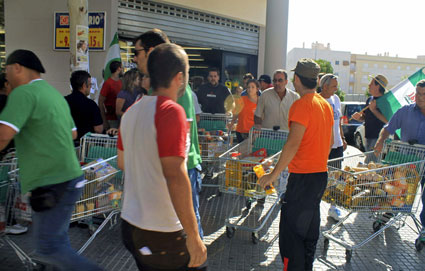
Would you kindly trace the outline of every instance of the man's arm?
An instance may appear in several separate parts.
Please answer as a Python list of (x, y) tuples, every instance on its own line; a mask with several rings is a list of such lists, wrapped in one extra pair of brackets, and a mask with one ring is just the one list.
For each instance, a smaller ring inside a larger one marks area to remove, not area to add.
[(259, 181), (261, 186), (264, 187), (271, 184), (275, 180), (276, 180), (281, 172), (286, 169), (286, 168), (292, 160), (297, 152), (301, 143), (304, 134), (306, 129), (306, 127), (299, 123), (292, 121), (290, 127), (290, 132), (288, 136), (288, 140), (283, 147), (279, 160), (276, 165), (274, 169), (271, 173), (264, 175)]
[(347, 144), (343, 130), (342, 125), (342, 118), (340, 118), (339, 123), (340, 130), (340, 134), (343, 144), (343, 150), (346, 150), (347, 146)]
[(173, 156), (171, 157), (164, 157), (160, 159), (164, 175), (166, 179), (169, 192), (176, 213), (187, 235), (186, 243), (190, 256), (189, 267), (194, 267), (202, 265), (207, 260), (207, 251), (205, 246), (199, 236), (198, 227), (193, 207), (190, 181), (188, 176), (184, 158)]
[(124, 151), (123, 151), (119, 149), (117, 151), (117, 164), (119, 169), (124, 170)]
[(100, 94), (99, 96), (98, 103), (99, 107), (103, 122), (103, 126), (105, 130), (108, 130), (110, 128), (109, 125), (109, 124), (106, 118), (106, 111), (104, 103), (106, 99), (106, 97)]
[(0, 151), (7, 147), (10, 142), (13, 138), (17, 132), (9, 126), (8, 125), (0, 124)]
[(387, 123), (388, 121), (384, 115), (379, 111), (376, 104), (376, 100), (372, 100), (370, 104), (369, 103), (369, 108), (370, 110), (375, 116), (377, 118), (384, 123)]
[(103, 125), (102, 124), (100, 125), (94, 126), (93, 128), (96, 134), (97, 133), (99, 134), (103, 132)]
[(72, 132), (72, 139), (75, 140), (77, 138), (78, 134), (77, 129), (73, 129)]
[(123, 107), (125, 102), (125, 99), (121, 98), (117, 98), (116, 101), (116, 112), (115, 112), (117, 116), (122, 116), (124, 112), (122, 110)]
[(258, 117), (259, 116), (254, 115), (254, 123), (255, 127), (260, 128), (261, 128), (262, 124), (262, 118)]

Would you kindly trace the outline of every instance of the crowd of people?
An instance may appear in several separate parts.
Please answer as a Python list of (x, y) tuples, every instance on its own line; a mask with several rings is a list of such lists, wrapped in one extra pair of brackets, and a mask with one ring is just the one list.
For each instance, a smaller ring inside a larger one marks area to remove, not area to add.
[[(102, 270), (102, 268), (79, 255), (70, 247), (68, 229), (75, 202), (80, 198), (85, 181), (73, 147), (88, 132), (98, 133), (111, 132), (118, 134), (118, 165), (125, 173), (121, 231), (124, 245), (133, 256), (140, 270), (207, 270), (207, 254), (199, 210), (202, 163), (199, 147), (197, 123), (201, 112), (216, 114), (232, 114), (233, 118), (228, 128), (235, 131), (238, 143), (244, 141), (252, 127), (290, 131), (276, 167), (259, 180), (262, 187), (269, 186), (287, 167), (290, 173), (286, 192), (282, 201), (279, 240), (281, 256), (286, 270), (312, 270), (320, 224), (320, 203), (327, 184), (327, 159), (341, 158), (347, 146), (341, 126), (341, 102), (337, 95), (338, 77), (332, 74), (320, 74), (320, 66), (312, 59), (300, 59), (294, 69), (293, 83), (295, 90), (288, 89), (288, 72), (278, 68), (271, 77), (265, 74), (256, 79), (251, 73), (244, 74), (242, 86), (233, 93), (220, 82), (220, 71), (216, 68), (209, 69), (206, 83), (196, 78), (188, 85), (189, 69), (188, 57), (183, 48), (170, 42), (166, 34), (157, 28), (138, 35), (134, 42), (134, 62), (138, 67), (123, 73), (122, 63), (115, 61), (110, 64), (111, 77), (104, 82), (97, 103), (87, 97), (91, 88), (91, 75), (85, 71), (73, 71), (70, 79), (72, 93), (64, 97), (40, 76), (45, 70), (39, 58), (29, 50), (16, 50), (7, 57), (6, 75), (0, 75), (0, 150), (7, 149), (13, 138), (19, 160), (22, 193), (31, 192), (31, 205), (34, 211), (32, 224), (37, 258), (64, 270)], [(373, 77), (369, 85), (370, 98), (364, 111), (354, 113), (353, 119), (365, 121), (366, 137), (366, 149), (380, 153), (385, 139), (401, 127), (401, 141), (425, 144), (425, 80), (420, 81), (416, 86), (416, 103), (402, 108), (388, 121), (375, 103), (385, 93), (388, 81), (382, 74)], [(341, 220), (341, 211), (331, 204), (329, 215), (336, 220)], [(420, 216), (423, 226), (425, 222), (425, 211)], [(420, 236), (425, 239), (425, 229)]]

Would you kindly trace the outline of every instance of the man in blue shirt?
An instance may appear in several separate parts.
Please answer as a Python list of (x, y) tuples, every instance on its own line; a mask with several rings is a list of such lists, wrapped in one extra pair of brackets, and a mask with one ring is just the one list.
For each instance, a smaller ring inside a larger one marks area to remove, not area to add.
[[(379, 154), (382, 150), (384, 141), (387, 139), (390, 134), (394, 134), (397, 129), (401, 129), (401, 141), (406, 142), (410, 142), (425, 145), (425, 78), (416, 84), (416, 93), (415, 98), (416, 102), (415, 104), (407, 105), (399, 109), (392, 117), (389, 122), (385, 125), (381, 131), (377, 142), (374, 149), (376, 154)], [(423, 227), (418, 240), (425, 241), (425, 208), (423, 208), (419, 218)], [(425, 184), (425, 177), (421, 179), (422, 190)], [(425, 200), (425, 195), (423, 192), (422, 197), (422, 203), (424, 206)]]

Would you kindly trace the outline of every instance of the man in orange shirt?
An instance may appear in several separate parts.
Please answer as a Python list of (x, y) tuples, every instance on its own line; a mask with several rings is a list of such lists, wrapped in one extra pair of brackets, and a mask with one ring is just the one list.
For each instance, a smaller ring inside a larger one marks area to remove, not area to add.
[(301, 97), (290, 107), (288, 123), (290, 130), (287, 142), (284, 146), (279, 160), (274, 170), (260, 179), (260, 184), (264, 187), (270, 185), (288, 165), (290, 174), (285, 195), (282, 202), (280, 225), (279, 244), (282, 259), (284, 263), (284, 270), (312, 270), (317, 241), (319, 237), (320, 219), (320, 210), (319, 205), (327, 184), (327, 160), (333, 141), (333, 114), (332, 109), (328, 102), (316, 92), (320, 66), (311, 59), (300, 59), (294, 71), (294, 87)]

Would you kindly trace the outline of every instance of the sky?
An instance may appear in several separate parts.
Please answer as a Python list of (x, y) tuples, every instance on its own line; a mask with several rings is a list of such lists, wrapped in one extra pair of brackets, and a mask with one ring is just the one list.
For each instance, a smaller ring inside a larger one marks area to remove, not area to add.
[(325, 45), (329, 42), (331, 50), (342, 51), (348, 51), (354, 54), (365, 54), (374, 55), (388, 53), (392, 56), (415, 58), (419, 55), (425, 55), (425, 32), (421, 29), (425, 27), (425, 0), (304, 0), (289, 0), (289, 7), (288, 52), (293, 48), (302, 48), (304, 43), (306, 48), (311, 48), (311, 44), (317, 41)]

